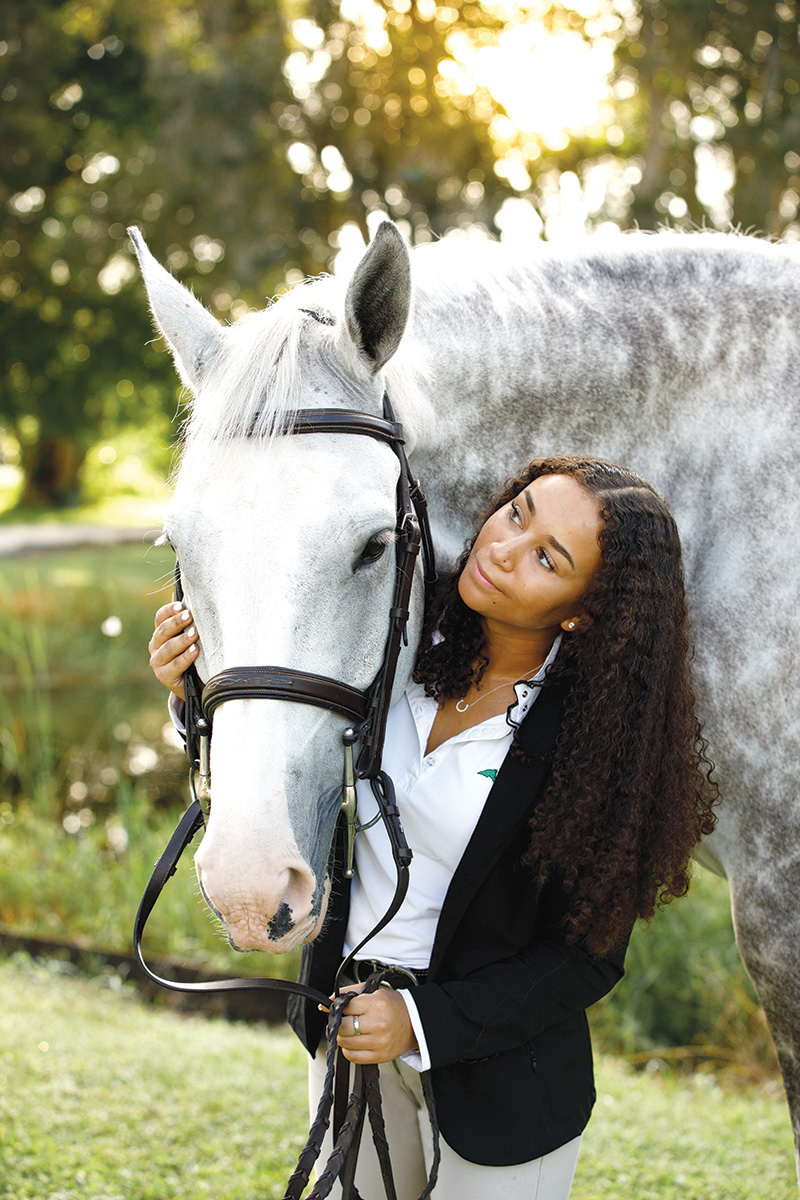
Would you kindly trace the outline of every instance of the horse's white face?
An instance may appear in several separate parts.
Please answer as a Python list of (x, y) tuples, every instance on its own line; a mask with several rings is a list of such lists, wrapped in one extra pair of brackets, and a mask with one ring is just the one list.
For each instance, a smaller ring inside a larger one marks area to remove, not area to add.
[[(370, 303), (353, 280), (338, 327), (319, 323), (288, 296), (289, 312), (280, 313), (281, 303), (239, 330), (224, 331), (137, 245), (156, 318), (169, 341), (183, 374), (196, 390), (196, 412), (164, 528), (179, 557), (187, 600), (200, 632), (199, 674), (206, 680), (224, 668), (250, 666), (284, 667), (325, 675), (365, 690), (380, 667), (388, 628), (395, 567), (394, 539), (398, 459), (389, 446), (359, 434), (259, 435), (258, 421), (267, 400), (259, 396), (234, 419), (219, 420), (236, 399), (238, 364), (254, 360), (269, 337), (270, 321), (288, 324), (295, 336), (298, 371), (307, 358), (301, 391), (304, 406), (357, 408), (378, 413), (382, 389), (379, 370), (401, 335), (408, 311), (393, 314), (394, 332), (381, 347), (354, 323), (357, 306)], [(314, 937), (324, 921), (328, 892), (327, 869), (332, 835), (341, 800), (344, 717), (315, 706), (269, 700), (231, 700), (215, 711), (211, 755), (212, 789), (210, 820), (194, 862), (204, 897), (223, 920), (236, 948), (284, 952)], [(318, 350), (349, 338), (352, 372), (327, 371)], [(417, 597), (408, 649), (397, 668), (396, 693), (406, 684), (422, 610)], [(302, 300), (313, 305), (313, 288), (306, 288)]]

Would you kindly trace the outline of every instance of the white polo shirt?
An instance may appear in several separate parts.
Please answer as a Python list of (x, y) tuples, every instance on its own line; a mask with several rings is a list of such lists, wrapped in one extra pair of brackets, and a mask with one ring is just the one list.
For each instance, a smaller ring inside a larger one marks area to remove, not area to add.
[[(425, 749), (437, 709), (436, 701), (425, 695), (422, 685), (412, 683), (389, 712), (382, 767), (393, 780), (404, 831), (413, 854), (406, 897), (394, 919), (359, 951), (359, 956), (413, 969), (428, 968), (437, 925), (448, 887), (477, 823), (497, 773), (512, 743), (513, 731), (505, 711), (459, 733), (426, 755)], [(357, 835), (355, 843), (355, 874), (351, 887), (351, 903), (344, 948), (346, 954), (368, 934), (387, 909), (395, 892), (396, 872), (386, 831), (380, 821)], [(538, 695), (546, 669), (555, 658), (562, 639), (559, 634), (543, 666), (529, 682), (515, 685), (517, 703), (508, 715), (516, 724), (522, 721)], [(421, 1071), (430, 1066), (422, 1028), (410, 990), (400, 991), (407, 1005), (422, 1054), (404, 1056), (404, 1060)], [(358, 824), (365, 824), (377, 814), (377, 805), (368, 782), (358, 781)]]

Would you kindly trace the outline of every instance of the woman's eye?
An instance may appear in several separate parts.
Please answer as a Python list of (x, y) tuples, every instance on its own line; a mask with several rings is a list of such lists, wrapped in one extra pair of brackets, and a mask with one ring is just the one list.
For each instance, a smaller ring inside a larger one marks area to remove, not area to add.
[(536, 552), (539, 561), (542, 566), (549, 571), (555, 571), (555, 564), (547, 552), (541, 547), (539, 547)]
[(387, 541), (385, 535), (376, 535), (369, 540), (362, 551), (353, 569), (355, 571), (364, 566), (372, 564), (378, 561), (385, 553), (387, 546)]
[(517, 524), (521, 524), (521, 513), (519, 507), (512, 501), (510, 506), (511, 510), (511, 514), (510, 519)]

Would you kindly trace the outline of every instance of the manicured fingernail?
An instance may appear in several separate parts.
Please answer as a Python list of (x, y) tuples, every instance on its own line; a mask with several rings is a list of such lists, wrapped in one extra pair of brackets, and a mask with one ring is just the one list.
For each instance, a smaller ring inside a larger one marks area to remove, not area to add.
[(191, 615), (188, 610), (184, 609), (181, 615), (181, 618), (184, 622), (190, 620)]
[(196, 635), (196, 630), (194, 626), (192, 626), (187, 630), (185, 631), (185, 635), (190, 638), (194, 638)]
[(183, 602), (174, 602), (173, 605), (173, 612), (177, 614), (183, 611), (184, 607)]
[(196, 643), (192, 643), (188, 648), (188, 653), (192, 654), (196, 653), (198, 649)]

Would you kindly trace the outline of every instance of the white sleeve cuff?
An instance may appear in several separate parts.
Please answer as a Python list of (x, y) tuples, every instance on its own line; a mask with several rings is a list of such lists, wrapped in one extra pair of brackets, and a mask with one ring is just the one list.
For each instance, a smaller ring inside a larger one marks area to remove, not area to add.
[(429, 1053), (421, 1019), (416, 1005), (413, 999), (413, 989), (402, 988), (397, 991), (405, 1003), (411, 1023), (417, 1042), (418, 1049), (407, 1053), (400, 1056), (402, 1061), (412, 1068), (420, 1072), (430, 1070), (431, 1065)]
[(168, 700), (168, 710), (170, 718), (176, 730), (180, 734), (185, 734), (184, 713), (185, 703), (174, 693), (170, 692)]

